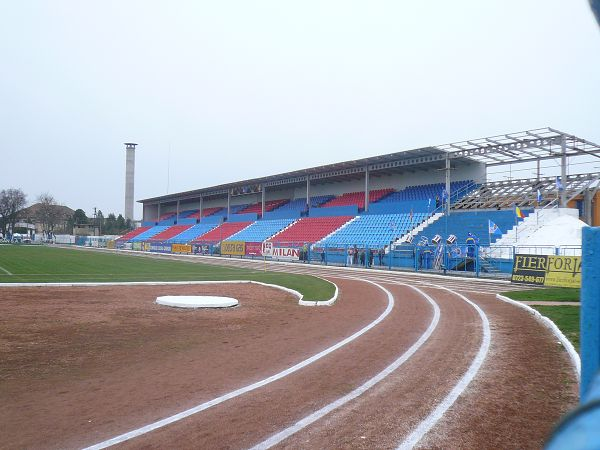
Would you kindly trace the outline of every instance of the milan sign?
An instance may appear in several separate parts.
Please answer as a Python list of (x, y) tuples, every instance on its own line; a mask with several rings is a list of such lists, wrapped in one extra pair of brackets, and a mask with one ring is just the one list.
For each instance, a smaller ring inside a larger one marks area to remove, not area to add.
[(281, 259), (300, 260), (300, 249), (290, 248), (272, 248), (272, 257), (277, 259)]

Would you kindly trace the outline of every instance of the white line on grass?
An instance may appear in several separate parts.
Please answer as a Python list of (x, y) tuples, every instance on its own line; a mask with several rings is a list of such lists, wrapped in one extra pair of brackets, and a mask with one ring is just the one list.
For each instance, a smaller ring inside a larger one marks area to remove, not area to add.
[(470, 300), (461, 294), (441, 286), (434, 286), (448, 291), (458, 296), (473, 307), (479, 315), (482, 322), (483, 330), (483, 338), (479, 350), (468, 369), (451, 391), (433, 411), (411, 432), (399, 446), (398, 449), (403, 450), (412, 449), (437, 423), (462, 393), (468, 386), (478, 372), (486, 357), (488, 352), (491, 340), (491, 333), (488, 318), (481, 308)]
[(375, 285), (387, 294), (388, 304), (385, 310), (379, 317), (369, 324), (355, 333), (334, 345), (292, 366), (285, 370), (260, 381), (238, 389), (166, 418), (88, 447), (83, 450), (91, 450), (102, 449), (134, 438), (173, 423), (210, 408), (231, 399), (264, 386), (278, 380), (299, 370), (320, 359), (356, 339), (374, 327), (386, 318), (390, 313), (394, 307), (394, 297), (389, 291), (377, 283), (352, 277), (347, 277), (352, 279), (366, 282)]
[(14, 275), (6, 269), (1, 266), (0, 265), (0, 270), (1, 270), (7, 274), (11, 276)]
[(440, 313), (439, 306), (429, 295), (417, 288), (403, 283), (395, 283), (398, 284), (408, 286), (423, 295), (433, 308), (434, 314), (432, 319), (427, 329), (409, 349), (382, 371), (351, 392), (298, 421), (298, 422), (274, 435), (262, 442), (251, 448), (251, 450), (262, 450), (271, 448), (287, 438), (320, 419), (331, 412), (358, 397), (384, 379), (397, 369), (413, 355), (429, 338), (439, 323)]

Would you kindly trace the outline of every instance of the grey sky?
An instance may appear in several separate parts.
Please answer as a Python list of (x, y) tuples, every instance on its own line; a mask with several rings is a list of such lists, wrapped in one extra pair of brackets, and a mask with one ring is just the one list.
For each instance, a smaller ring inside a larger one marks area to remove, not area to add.
[[(56, 1), (4, 1), (0, 15), (0, 153), (2, 164), (0, 188), (21, 187), (32, 200), (46, 190), (65, 205), (91, 212), (94, 206), (106, 212), (123, 213), (125, 142), (139, 142), (136, 163), (136, 200), (167, 193), (167, 162), (170, 147), (170, 193), (361, 157), (527, 129), (550, 126), (600, 143), (600, 33), (586, 0), (418, 1), (188, 1), (153, 2), (114, 1), (92, 2)], [(136, 219), (142, 211), (136, 203)]]

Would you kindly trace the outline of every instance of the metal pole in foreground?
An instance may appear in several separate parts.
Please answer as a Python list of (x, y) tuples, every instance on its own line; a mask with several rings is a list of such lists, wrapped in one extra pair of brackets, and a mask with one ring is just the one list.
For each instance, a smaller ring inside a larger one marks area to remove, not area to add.
[(584, 450), (600, 448), (600, 379), (600, 324), (600, 227), (587, 227), (582, 229), (582, 270), (580, 339), (581, 345), (580, 353), (581, 359), (580, 406), (566, 416), (556, 428), (545, 446), (545, 450)]
[(582, 367), (581, 371), (580, 396), (583, 399), (594, 376), (600, 368), (600, 227), (584, 227), (582, 231), (582, 273), (580, 330), (581, 354)]

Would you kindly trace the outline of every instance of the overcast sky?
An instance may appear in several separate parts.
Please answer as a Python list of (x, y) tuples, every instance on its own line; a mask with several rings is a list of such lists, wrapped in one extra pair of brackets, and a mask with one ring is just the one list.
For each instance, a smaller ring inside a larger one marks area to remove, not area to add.
[[(550, 126), (600, 143), (600, 32), (586, 0), (410, 1), (160, 1), (4, 1), (0, 14), (0, 188), (17, 187), (23, 189), (32, 203), (41, 192), (50, 192), (59, 203), (91, 213), (95, 206), (105, 212), (123, 213), (125, 158), (124, 142), (137, 142), (135, 200), (180, 191), (413, 148)], [(141, 207), (136, 203), (136, 218), (141, 218)]]

